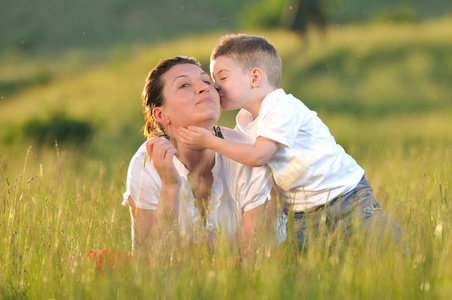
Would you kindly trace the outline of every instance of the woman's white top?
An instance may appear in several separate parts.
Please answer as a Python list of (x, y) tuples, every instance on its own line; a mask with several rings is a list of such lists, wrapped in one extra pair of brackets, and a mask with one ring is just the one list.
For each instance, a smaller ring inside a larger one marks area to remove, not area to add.
[[(266, 167), (254, 168), (240, 164), (216, 152), (215, 157), (215, 164), (212, 170), (213, 180), (208, 213), (206, 219), (206, 227), (209, 232), (218, 231), (226, 237), (231, 238), (239, 232), (243, 212), (250, 210), (266, 203), (270, 198), (270, 194), (273, 183), (271, 173)], [(156, 210), (162, 185), (161, 179), (146, 154), (146, 143), (143, 143), (131, 160), (128, 170), (127, 181), (127, 189), (123, 196), (123, 205), (127, 206), (127, 200), (130, 195), (138, 209)], [(179, 218), (180, 235), (192, 236), (196, 229), (204, 227), (197, 204), (187, 178), (189, 172), (178, 159), (174, 157), (174, 164), (182, 180), (182, 187), (180, 191)]]
[(286, 94), (283, 89), (277, 89), (266, 96), (262, 103), (258, 117), (254, 121), (251, 114), (247, 111), (242, 109), (236, 117), (237, 125), (235, 129), (249, 136), (253, 143), (259, 135), (280, 143), (277, 151), (267, 163), (273, 174), (274, 180), (280, 192), (280, 198), (284, 211), (308, 211), (314, 208), (327, 203), (353, 189), (364, 175), (364, 171), (351, 156), (347, 154), (341, 146), (337, 144), (326, 125), (320, 119), (315, 111), (310, 110), (299, 100), (290, 94)]

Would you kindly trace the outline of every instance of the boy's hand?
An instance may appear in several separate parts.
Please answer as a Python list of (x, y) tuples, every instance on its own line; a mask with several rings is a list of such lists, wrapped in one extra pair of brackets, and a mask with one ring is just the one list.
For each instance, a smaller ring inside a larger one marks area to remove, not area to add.
[(196, 150), (200, 150), (208, 148), (209, 140), (214, 136), (211, 132), (204, 128), (195, 126), (189, 126), (188, 128), (184, 128), (180, 127), (178, 129), (181, 140), (186, 146), (192, 149)]

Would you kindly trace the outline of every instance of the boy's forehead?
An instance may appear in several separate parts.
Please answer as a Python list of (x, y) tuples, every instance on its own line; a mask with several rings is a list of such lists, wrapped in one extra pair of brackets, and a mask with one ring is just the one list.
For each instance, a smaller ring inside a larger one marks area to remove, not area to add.
[(234, 68), (240, 67), (234, 59), (227, 56), (220, 56), (210, 62), (210, 70), (212, 74), (217, 73), (223, 71), (230, 70)]

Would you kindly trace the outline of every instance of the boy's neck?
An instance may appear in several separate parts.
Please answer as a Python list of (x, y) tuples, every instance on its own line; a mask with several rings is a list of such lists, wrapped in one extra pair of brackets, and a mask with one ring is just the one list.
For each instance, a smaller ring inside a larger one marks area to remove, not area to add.
[(255, 119), (259, 116), (259, 112), (263, 101), (267, 95), (276, 90), (277, 88), (269, 86), (265, 88), (261, 87), (255, 90), (255, 96), (247, 103), (246, 107), (242, 107), (246, 110), (252, 115), (253, 119)]

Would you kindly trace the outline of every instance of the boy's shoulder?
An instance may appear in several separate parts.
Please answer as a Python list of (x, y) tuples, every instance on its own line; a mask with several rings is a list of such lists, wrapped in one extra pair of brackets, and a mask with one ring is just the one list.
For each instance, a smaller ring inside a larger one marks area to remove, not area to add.
[(287, 94), (282, 88), (280, 88), (273, 91), (266, 96), (263, 100), (262, 105), (263, 107), (276, 105), (281, 109), (293, 109), (293, 106), (297, 106), (301, 105), (304, 106), (304, 105), (302, 101), (291, 94)]

